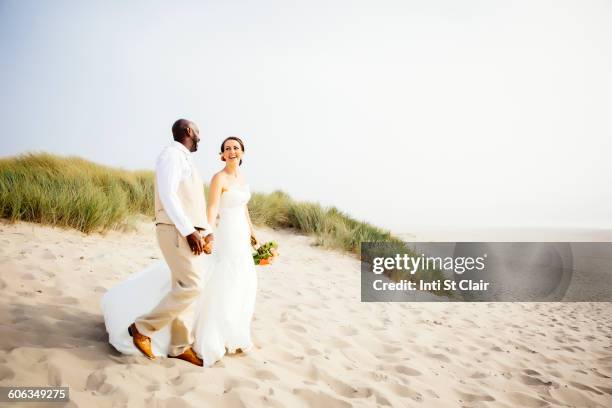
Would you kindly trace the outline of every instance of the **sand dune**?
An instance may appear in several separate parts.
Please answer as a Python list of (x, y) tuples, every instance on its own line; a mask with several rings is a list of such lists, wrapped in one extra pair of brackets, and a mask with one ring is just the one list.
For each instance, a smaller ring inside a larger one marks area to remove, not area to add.
[(212, 368), (202, 369), (177, 360), (160, 359), (151, 363), (143, 357), (121, 356), (109, 346), (99, 306), (100, 298), (107, 288), (160, 257), (151, 226), (141, 225), (136, 232), (86, 235), (73, 231), (22, 223), (0, 225), (1, 294), (0, 385), (69, 385), (72, 406), (89, 407), (241, 407), (245, 406), (306, 407), (392, 406), (397, 407), (544, 407), (549, 406), (612, 407), (612, 303), (360, 303), (359, 261), (350, 256), (312, 246), (310, 237), (263, 229), (260, 238), (279, 241), (282, 255), (275, 265), (259, 268), (259, 289), (253, 329), (256, 350), (247, 355), (227, 356)]

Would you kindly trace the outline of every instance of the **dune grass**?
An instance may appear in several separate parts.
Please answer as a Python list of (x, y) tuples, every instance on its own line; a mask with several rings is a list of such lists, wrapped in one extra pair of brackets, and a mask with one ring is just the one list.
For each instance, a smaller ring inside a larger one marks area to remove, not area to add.
[(78, 229), (86, 233), (116, 228), (124, 224), (130, 216), (138, 214), (153, 215), (153, 171), (129, 171), (107, 167), (76, 157), (61, 157), (44, 153), (28, 154), (0, 160), (0, 216), (13, 221), (22, 220)]
[(280, 190), (269, 194), (254, 193), (249, 204), (249, 209), (253, 222), (260, 225), (266, 225), (277, 228), (291, 228), (315, 236), (317, 244), (329, 248), (339, 249), (358, 254), (361, 242), (372, 241), (401, 242), (401, 240), (387, 231), (362, 221), (358, 221), (334, 207), (325, 208), (316, 203), (296, 201)]
[[(76, 157), (62, 157), (45, 153), (38, 153), (0, 159), (0, 217), (13, 221), (27, 221), (77, 229), (86, 233), (100, 232), (123, 227), (135, 217), (142, 216), (153, 218), (154, 210), (154, 173), (150, 171), (131, 171), (104, 166)], [(260, 226), (264, 225), (274, 228), (288, 228), (313, 236), (316, 245), (341, 250), (360, 255), (361, 242), (389, 242), (399, 246), (398, 251), (407, 250), (400, 239), (385, 230), (353, 218), (334, 207), (325, 208), (316, 203), (295, 201), (281, 190), (270, 193), (254, 193), (249, 203), (249, 209), (253, 223)], [(393, 280), (427, 278), (424, 274), (410, 276), (391, 274)], [(440, 276), (435, 270), (429, 277), (433, 279)]]
[[(86, 233), (113, 229), (124, 224), (131, 217), (137, 215), (153, 216), (153, 183), (154, 173), (150, 171), (129, 171), (101, 165), (76, 157), (61, 157), (45, 153), (20, 155), (0, 160), (0, 217), (13, 221), (22, 220), (78, 229)], [(254, 193), (248, 207), (255, 225), (265, 225), (274, 228), (291, 228), (316, 237), (316, 243), (322, 246), (358, 253), (362, 241), (401, 241), (389, 232), (364, 222), (356, 220), (335, 208), (325, 208), (316, 203), (295, 201), (284, 192), (278, 191), (271, 193)]]

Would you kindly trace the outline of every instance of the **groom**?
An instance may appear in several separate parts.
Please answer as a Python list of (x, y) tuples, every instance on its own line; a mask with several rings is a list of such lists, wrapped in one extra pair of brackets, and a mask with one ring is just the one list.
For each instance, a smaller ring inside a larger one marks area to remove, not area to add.
[(197, 257), (203, 252), (207, 254), (211, 253), (213, 237), (211, 228), (206, 220), (206, 207), (203, 183), (191, 159), (191, 152), (195, 152), (200, 141), (198, 128), (194, 122), (179, 118), (172, 127), (174, 142), (163, 150), (157, 159), (155, 183), (155, 218), (157, 239), (165, 260), (171, 271), (172, 289), (151, 312), (140, 317), (127, 329), (135, 345), (147, 358), (154, 359), (151, 344), (151, 335), (171, 323), (171, 343), (168, 357), (181, 359), (202, 367), (203, 363), (190, 346), (193, 342), (189, 312), (199, 293), (200, 271), (197, 266)]

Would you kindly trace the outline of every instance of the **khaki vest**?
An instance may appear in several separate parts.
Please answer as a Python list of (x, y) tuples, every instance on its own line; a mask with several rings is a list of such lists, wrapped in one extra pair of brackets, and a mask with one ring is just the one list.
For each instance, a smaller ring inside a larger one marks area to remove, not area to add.
[[(187, 217), (192, 222), (194, 227), (199, 228), (203, 228), (207, 225), (206, 218), (206, 206), (204, 188), (203, 182), (195, 166), (191, 163), (191, 176), (181, 181), (177, 193), (180, 202), (182, 206), (183, 210)], [(169, 224), (174, 225), (164, 209), (158, 191), (156, 179), (155, 182), (155, 223)]]

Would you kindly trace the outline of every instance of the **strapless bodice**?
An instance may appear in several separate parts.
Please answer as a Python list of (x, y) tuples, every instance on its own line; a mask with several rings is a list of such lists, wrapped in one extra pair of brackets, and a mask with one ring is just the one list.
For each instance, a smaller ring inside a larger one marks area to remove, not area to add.
[(247, 204), (251, 197), (250, 189), (248, 185), (244, 185), (242, 186), (232, 186), (223, 192), (220, 199), (220, 204), (219, 209), (220, 213), (228, 211), (234, 209), (243, 209), (243, 206)]

